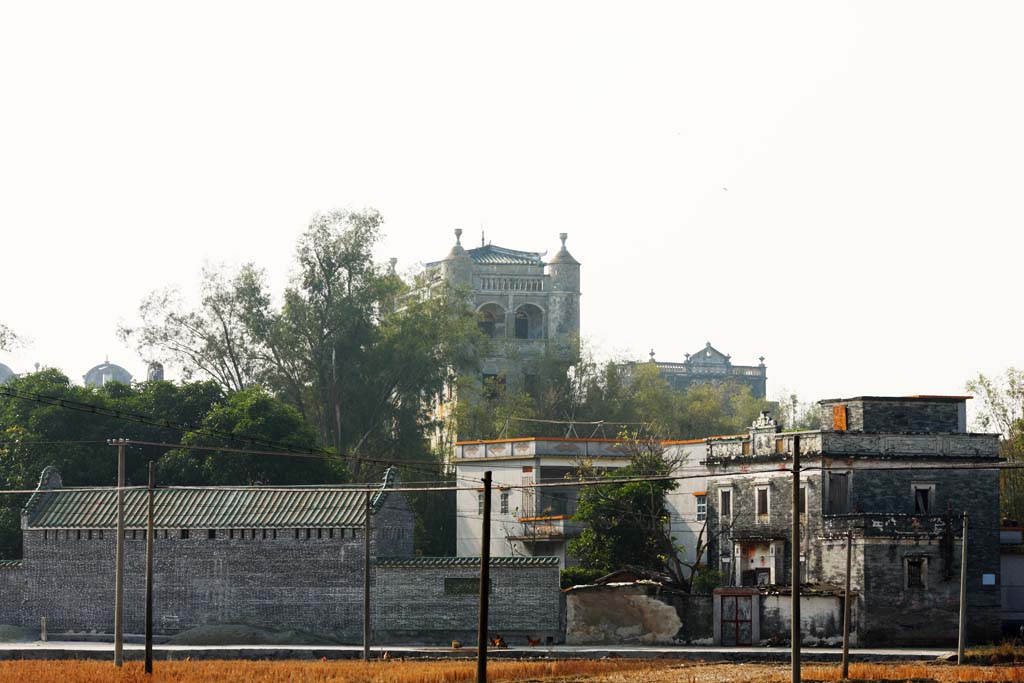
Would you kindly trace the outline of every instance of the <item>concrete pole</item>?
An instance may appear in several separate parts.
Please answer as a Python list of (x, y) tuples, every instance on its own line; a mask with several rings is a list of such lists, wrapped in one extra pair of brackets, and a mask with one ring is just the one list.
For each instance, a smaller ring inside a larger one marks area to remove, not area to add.
[(480, 581), (479, 594), (478, 650), (477, 665), (477, 683), (486, 683), (487, 679), (488, 616), (489, 601), (490, 519), (492, 471), (485, 471), (483, 478), (484, 490), (482, 524)]
[(114, 642), (114, 662), (116, 667), (121, 667), (123, 663), (123, 585), (124, 563), (124, 495), (125, 475), (125, 457), (126, 439), (120, 439), (117, 443), (118, 448), (117, 501), (117, 507), (115, 559)]
[(852, 554), (852, 529), (848, 529), (847, 533), (846, 556), (846, 569), (844, 599), (843, 632), (842, 669), (841, 679), (845, 680), (849, 678), (849, 641), (851, 602), (851, 598), (850, 594), (851, 588)]
[(152, 675), (153, 665), (153, 554), (155, 538), (154, 517), (155, 461), (149, 461), (147, 496), (147, 522), (145, 570), (145, 655), (144, 672)]
[(958, 651), (957, 662), (961, 665), (965, 663), (966, 633), (967, 594), (968, 522), (968, 515), (966, 510), (963, 514), (961, 571), (960, 582), (960, 596), (958, 634)]
[(793, 480), (792, 513), (791, 562), (791, 654), (792, 683), (800, 683), (801, 677), (801, 661), (800, 586), (800, 517), (799, 513), (800, 493), (800, 436), (796, 434), (793, 438)]
[(364, 581), (363, 604), (363, 661), (369, 661), (370, 657), (370, 583), (370, 558), (371, 514), (371, 493), (367, 490), (365, 498), (364, 549)]

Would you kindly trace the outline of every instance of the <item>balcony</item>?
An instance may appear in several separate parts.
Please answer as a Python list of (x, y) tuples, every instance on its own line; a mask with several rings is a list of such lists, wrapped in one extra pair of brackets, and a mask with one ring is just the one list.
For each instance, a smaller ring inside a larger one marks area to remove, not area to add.
[(566, 541), (578, 536), (584, 527), (581, 523), (574, 521), (572, 517), (567, 515), (547, 515), (549, 516), (525, 517), (518, 519), (518, 528), (510, 535), (508, 539), (528, 543), (560, 541)]

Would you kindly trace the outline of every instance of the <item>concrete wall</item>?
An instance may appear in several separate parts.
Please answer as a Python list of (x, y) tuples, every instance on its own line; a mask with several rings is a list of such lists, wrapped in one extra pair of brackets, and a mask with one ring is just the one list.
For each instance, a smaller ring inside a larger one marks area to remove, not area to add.
[[(800, 619), (802, 638), (802, 643), (810, 645), (841, 645), (843, 628), (843, 599), (837, 596), (812, 596), (801, 596), (800, 605)], [(778, 642), (789, 641), (791, 637), (791, 595), (762, 595), (760, 599), (760, 634), (762, 642)], [(851, 644), (857, 645), (857, 630), (851, 627)], [(851, 613), (851, 624), (857, 624), (856, 615)], [(856, 605), (851, 608), (856, 612)]]
[(654, 586), (630, 585), (613, 587), (603, 586), (586, 587), (566, 593), (566, 643), (579, 645), (598, 644), (709, 644), (712, 636), (712, 596), (701, 596), (662, 591)]

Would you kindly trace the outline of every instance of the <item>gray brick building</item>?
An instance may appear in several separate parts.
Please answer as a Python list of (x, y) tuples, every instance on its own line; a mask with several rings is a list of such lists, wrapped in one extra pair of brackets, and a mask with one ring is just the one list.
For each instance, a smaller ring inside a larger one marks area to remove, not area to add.
[[(343, 642), (362, 641), (364, 493), (337, 487), (269, 487), (232, 490), (200, 489), (158, 489), (155, 493), (154, 571), (154, 626), (157, 634), (173, 634), (198, 625), (243, 623), (273, 629), (295, 629), (337, 638)], [(56, 470), (48, 467), (22, 515), (23, 560), (0, 562), (0, 622), (36, 628), (45, 616), (51, 634), (112, 633), (116, 503), (115, 491), (65, 489)], [(479, 571), (479, 558), (413, 558), (412, 553), (413, 515), (404, 497), (388, 478), (371, 499), (371, 587), (372, 620), (375, 641), (447, 642), (454, 637), (475, 641), (477, 615), (474, 580)], [(508, 638), (559, 637), (558, 562), (553, 557), (516, 561), (498, 558), (492, 564), (491, 628)], [(125, 633), (142, 633), (144, 625), (145, 490), (126, 490), (125, 597)]]
[[(802, 488), (799, 580), (823, 594), (844, 584), (847, 529), (853, 532), (854, 637), (859, 644), (951, 644), (956, 643), (963, 512), (968, 514), (968, 579), (969, 637), (972, 642), (988, 641), (999, 634), (999, 601), (998, 470), (980, 468), (998, 463), (998, 435), (966, 433), (965, 397), (863, 397), (820, 401), (822, 423), (820, 430), (782, 433), (767, 413), (744, 436), (709, 439), (707, 464), (711, 472), (707, 493), (713, 564), (722, 571), (727, 585), (754, 588), (763, 595), (777, 594), (791, 584), (792, 474), (784, 468), (791, 466), (794, 437), (801, 443)], [(787, 637), (788, 625), (778, 620), (780, 633), (767, 633), (762, 624), (760, 638)]]

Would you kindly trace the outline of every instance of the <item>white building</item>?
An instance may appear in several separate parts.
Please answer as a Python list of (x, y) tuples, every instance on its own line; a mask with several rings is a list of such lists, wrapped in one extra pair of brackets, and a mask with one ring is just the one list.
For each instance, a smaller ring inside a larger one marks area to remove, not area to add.
[[(455, 464), (458, 481), (464, 485), (471, 479), (481, 480), (485, 471), (492, 471), (491, 556), (554, 556), (560, 558), (562, 568), (576, 564), (567, 549), (568, 542), (580, 533), (582, 527), (572, 520), (580, 490), (578, 486), (521, 488), (537, 484), (572, 480), (578, 466), (584, 461), (595, 468), (614, 469), (629, 465), (630, 457), (620, 440), (543, 437), (460, 442), (455, 445)], [(672, 534), (683, 548), (684, 562), (693, 562), (698, 539), (706, 523), (706, 468), (703, 463), (707, 446), (704, 440), (660, 442), (667, 457), (676, 462), (677, 486), (667, 497)], [(457, 554), (461, 556), (479, 556), (482, 536), (483, 492), (464, 490), (457, 493)]]

